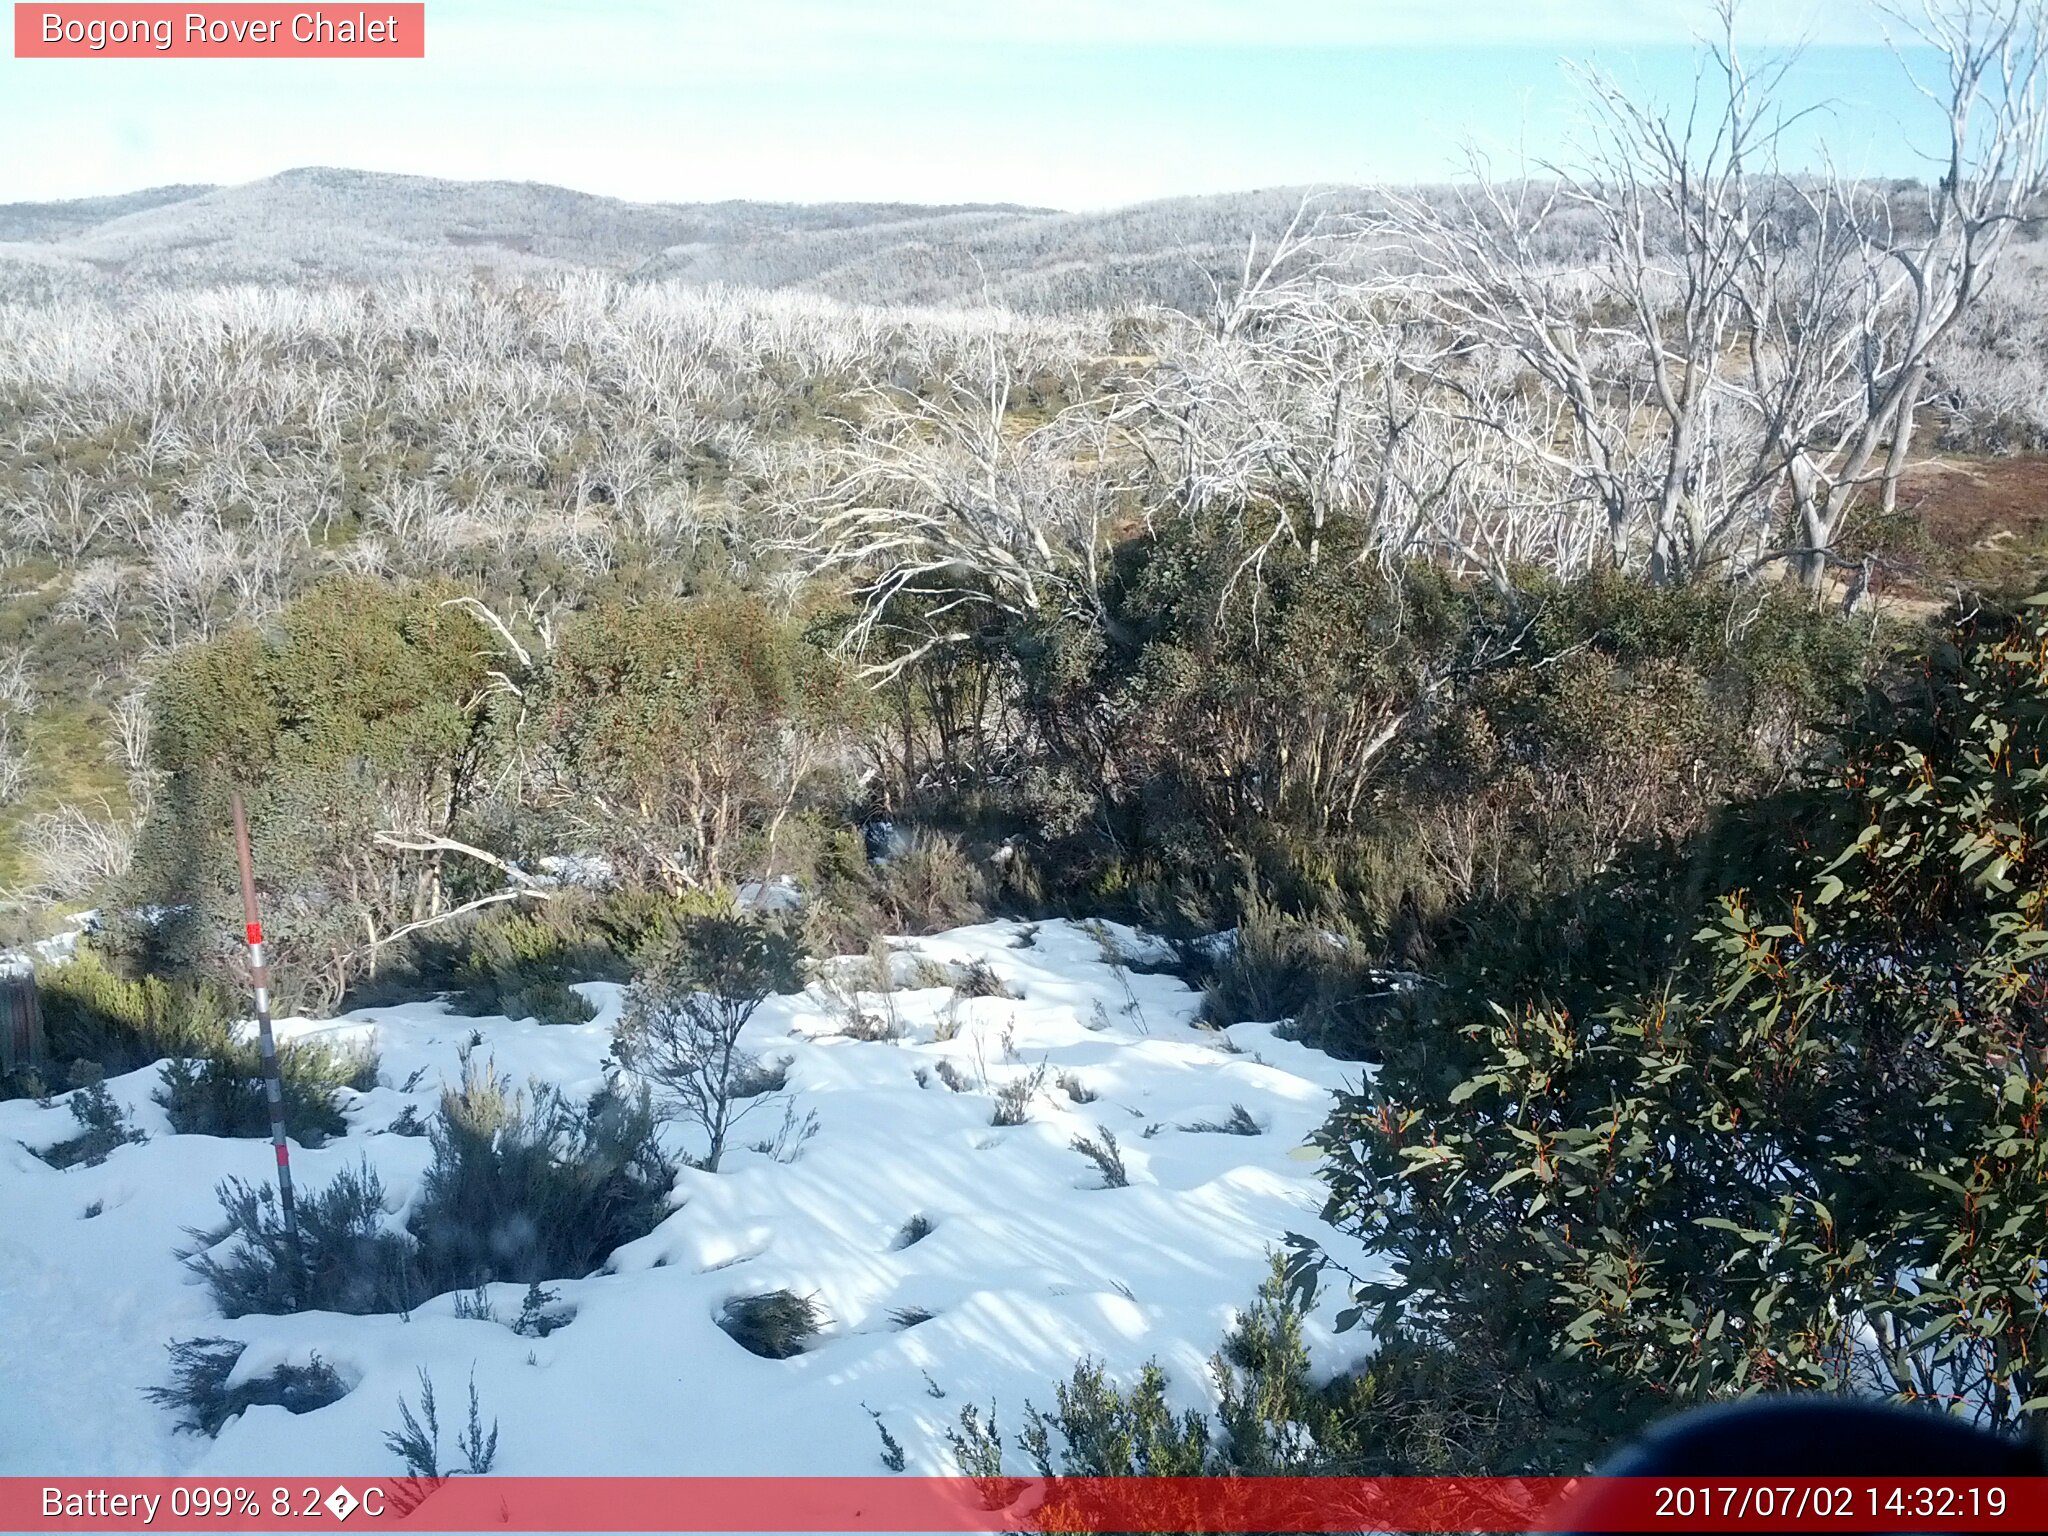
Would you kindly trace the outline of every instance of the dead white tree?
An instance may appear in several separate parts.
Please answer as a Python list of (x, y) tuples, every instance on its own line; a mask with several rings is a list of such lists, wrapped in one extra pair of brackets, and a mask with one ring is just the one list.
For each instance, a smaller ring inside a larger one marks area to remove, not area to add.
[[(1475, 164), (1475, 185), (1453, 204), (1395, 195), (1367, 238), (1394, 241), (1422, 270), (1436, 320), (1477, 348), (1506, 354), (1557, 406), (1558, 431), (1496, 423), (1501, 450), (1565, 474), (1605, 511), (1610, 559), (1674, 581), (1793, 554), (1815, 588), (1853, 507), (1874, 487), (1889, 502), (1907, 462), (1915, 410), (1924, 402), (1932, 358), (1987, 285), (2018, 222), (2039, 201), (2048, 167), (2041, 0), (1928, 0), (1911, 33), (1947, 65), (1943, 83), (1919, 86), (1948, 122), (1948, 152), (1922, 218), (1829, 171), (1796, 177), (1781, 170), (1777, 147), (1799, 114), (1780, 100), (1789, 58), (1752, 67), (1736, 48), (1733, 5), (1720, 7), (1721, 40), (1706, 50), (1690, 98), (1672, 109), (1648, 105), (1597, 74), (1584, 76), (1592, 124), (1575, 162), (1503, 184)], [(1789, 500), (1798, 542), (1789, 550), (1766, 550), (1771, 525)]]
[(1112, 451), (1107, 426), (1095, 411), (1072, 410), (1041, 426), (1022, 430), (1011, 420), (1012, 367), (1000, 337), (989, 334), (979, 382), (952, 381), (932, 400), (877, 390), (868, 417), (844, 448), (837, 494), (799, 546), (815, 572), (851, 575), (859, 610), (846, 642), (851, 653), (871, 657), (865, 669), (870, 677), (891, 677), (937, 646), (966, 638), (961, 624), (970, 612), (1103, 615), (1098, 585), (1119, 498), (1106, 462)]
[(1860, 284), (1864, 302), (1841, 338), (1855, 368), (1835, 410), (1823, 410), (1813, 432), (1783, 443), (1800, 539), (1796, 557), (1808, 586), (1818, 589), (1830, 554), (1853, 511), (1875, 485), (1886, 509), (1894, 505), (1935, 357), (1993, 281), (2015, 233), (2048, 193), (2048, 5), (2041, 0), (1925, 0), (1916, 12), (1886, 9), (1908, 39), (1940, 61), (1940, 79), (1918, 79), (1902, 47), (1898, 58), (1915, 91), (1941, 115), (1946, 139), (1917, 218), (1902, 218), (1887, 205), (1882, 219), (1849, 220), (1862, 223)]

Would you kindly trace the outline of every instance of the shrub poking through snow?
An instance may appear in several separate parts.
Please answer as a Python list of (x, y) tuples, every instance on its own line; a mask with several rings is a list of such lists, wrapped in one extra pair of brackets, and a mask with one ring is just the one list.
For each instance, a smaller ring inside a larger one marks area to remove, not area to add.
[(957, 978), (953, 983), (953, 990), (961, 996), (971, 998), (997, 998), (1018, 999), (1022, 995), (1004, 982), (984, 959), (977, 958), (961, 967)]
[(420, 1116), (418, 1106), (408, 1104), (386, 1128), (386, 1133), (409, 1137), (419, 1137), (429, 1135), (429, 1126)]
[(1099, 1096), (1093, 1089), (1089, 1088), (1081, 1078), (1073, 1072), (1063, 1071), (1058, 1076), (1058, 1084), (1069, 1100), (1075, 1103), (1093, 1103)]
[[(165, 1064), (155, 1100), (164, 1107), (176, 1133), (266, 1139), (271, 1132), (260, 1052), (255, 1044), (219, 1044), (200, 1055), (176, 1057)], [(365, 1090), (375, 1086), (379, 1064), (374, 1053), (362, 1050), (335, 1051), (314, 1042), (280, 1046), (279, 1059), (288, 1135), (310, 1146), (348, 1131), (336, 1100), (339, 1089)]]
[(917, 1305), (909, 1305), (891, 1309), (888, 1314), (892, 1323), (899, 1329), (913, 1328), (931, 1320), (935, 1315), (930, 1309)]
[(125, 1112), (102, 1081), (92, 1080), (71, 1095), (68, 1107), (81, 1133), (47, 1149), (41, 1155), (52, 1167), (65, 1168), (76, 1165), (97, 1166), (117, 1147), (145, 1140), (144, 1134), (129, 1127)]
[(976, 1479), (999, 1479), (1002, 1472), (1002, 1442), (995, 1408), (992, 1402), (985, 1421), (976, 1405), (970, 1403), (961, 1408), (957, 1426), (947, 1429), (946, 1436), (961, 1474)]
[(907, 1458), (902, 1446), (890, 1432), (879, 1411), (862, 1404), (875, 1424), (882, 1443), (881, 1460), (886, 1469), (892, 1472), (903, 1472), (907, 1465)]
[(814, 1109), (799, 1116), (794, 1101), (785, 1102), (783, 1120), (774, 1136), (752, 1143), (750, 1149), (779, 1163), (792, 1163), (800, 1158), (806, 1145), (820, 1130), (818, 1113)]
[(951, 1091), (956, 1093), (968, 1091), (971, 1085), (962, 1070), (950, 1060), (940, 1059), (934, 1065), (933, 1069), (940, 1080)]
[(1210, 1469), (1210, 1424), (1201, 1413), (1191, 1410), (1176, 1414), (1166, 1403), (1167, 1374), (1155, 1363), (1147, 1363), (1134, 1386), (1124, 1392), (1109, 1382), (1099, 1361), (1084, 1361), (1075, 1367), (1071, 1380), (1056, 1385), (1054, 1410), (1048, 1413), (1028, 1404), (1018, 1444), (1042, 1474), (1110, 1477), (1148, 1476), (1177, 1477), (1201, 1476)]
[(999, 1126), (1014, 1126), (1024, 1124), (1029, 1118), (1029, 1106), (1042, 1090), (1048, 1069), (1042, 1064), (1030, 1072), (1013, 1079), (998, 1090), (992, 1124)]
[(784, 1289), (758, 1295), (736, 1298), (726, 1303), (719, 1320), (721, 1326), (741, 1347), (762, 1358), (783, 1359), (802, 1353), (820, 1331), (824, 1320), (822, 1310), (813, 1298)]
[(530, 1282), (522, 1301), (521, 1311), (511, 1326), (513, 1332), (528, 1337), (544, 1337), (573, 1320), (573, 1312), (553, 1307), (559, 1296), (555, 1290), (542, 1288), (538, 1282)]
[[(1018, 1445), (1040, 1475), (1073, 1477), (1174, 1476), (1366, 1475), (1446, 1469), (1453, 1463), (1418, 1458), (1409, 1443), (1424, 1439), (1410, 1423), (1389, 1421), (1386, 1381), (1371, 1372), (1314, 1385), (1302, 1331), (1303, 1299), (1288, 1287), (1284, 1264), (1278, 1260), (1253, 1305), (1241, 1313), (1210, 1365), (1219, 1404), (1213, 1421), (1196, 1412), (1175, 1413), (1166, 1405), (1168, 1378), (1156, 1362), (1148, 1363), (1129, 1389), (1112, 1384), (1098, 1361), (1082, 1361), (1068, 1381), (1056, 1384), (1054, 1409), (1047, 1412), (1028, 1402)], [(970, 1407), (947, 1437), (968, 1476), (999, 1476), (1002, 1447), (992, 1416), (985, 1422)], [(1426, 1404), (1402, 1402), (1400, 1408), (1420, 1419), (1429, 1411)], [(1061, 1529), (1057, 1511), (1043, 1511), (1045, 1529)], [(1084, 1512), (1070, 1528), (1095, 1528)]]
[(618, 1063), (653, 1084), (672, 1113), (704, 1130), (709, 1146), (699, 1166), (716, 1172), (734, 1124), (763, 1100), (744, 1092), (762, 1071), (759, 1060), (739, 1044), (742, 1030), (769, 994), (799, 989), (799, 953), (791, 937), (768, 925), (738, 918), (708, 916), (687, 920), (631, 988), (613, 1043)]
[(182, 1340), (168, 1346), (171, 1358), (172, 1384), (142, 1389), (151, 1401), (180, 1413), (178, 1427), (211, 1437), (249, 1406), (280, 1405), (297, 1416), (340, 1400), (349, 1390), (334, 1370), (316, 1353), (303, 1365), (286, 1364), (230, 1387), (229, 1380), (247, 1345), (241, 1341), (214, 1337)]
[(908, 1219), (900, 1230), (893, 1246), (899, 1250), (907, 1248), (921, 1241), (934, 1230), (934, 1224), (924, 1213), (917, 1213)]
[(1129, 1186), (1128, 1174), (1117, 1142), (1112, 1130), (1098, 1125), (1099, 1139), (1076, 1136), (1071, 1143), (1072, 1148), (1092, 1160), (1102, 1174), (1105, 1188), (1120, 1188)]
[(430, 1294), (489, 1281), (529, 1282), (585, 1276), (598, 1268), (613, 1250), (648, 1233), (665, 1217), (676, 1170), (658, 1147), (654, 1112), (644, 1091), (636, 1101), (603, 1094), (579, 1110), (553, 1088), (536, 1087), (530, 1095), (517, 1093), (491, 1066), (465, 1061), (462, 1085), (444, 1093), (440, 1114), (430, 1130), (435, 1155), (409, 1226), (420, 1246), (419, 1261)]
[[(217, 1191), (227, 1220), (215, 1234), (193, 1233), (202, 1246), (186, 1260), (205, 1280), (225, 1317), (317, 1310), (359, 1314), (406, 1311), (423, 1295), (411, 1241), (385, 1228), (384, 1192), (375, 1170), (365, 1161), (359, 1171), (343, 1170), (321, 1191), (301, 1194), (297, 1206), (299, 1241), (296, 1253), (286, 1237), (274, 1189), (229, 1179)], [(231, 1237), (236, 1246), (224, 1256), (215, 1251)]]
[(1198, 1120), (1177, 1127), (1183, 1132), (1207, 1134), (1224, 1134), (1240, 1136), (1256, 1136), (1263, 1133), (1263, 1128), (1243, 1105), (1234, 1103), (1229, 1116), (1220, 1121)]
[[(421, 1368), (421, 1401), (418, 1416), (402, 1398), (400, 1402), (401, 1429), (385, 1433), (385, 1444), (404, 1461), (409, 1476), (423, 1480), (437, 1480), (453, 1474), (454, 1468), (441, 1469), (437, 1407), (431, 1377)], [(470, 1380), (467, 1423), (456, 1445), (471, 1475), (486, 1475), (494, 1465), (498, 1439), (498, 1422), (494, 1419), (487, 1433), (482, 1426), (480, 1402), (473, 1373)]]

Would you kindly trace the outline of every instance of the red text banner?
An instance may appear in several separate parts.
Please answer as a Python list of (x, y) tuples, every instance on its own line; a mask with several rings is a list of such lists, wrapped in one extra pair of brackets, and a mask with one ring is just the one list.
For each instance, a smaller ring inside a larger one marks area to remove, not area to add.
[(2048, 1531), (2048, 1479), (1692, 1478), (1681, 1479), (1309, 1478), (575, 1478), (459, 1477), (427, 1482), (398, 1477), (178, 1479), (174, 1478), (0, 1478), (0, 1528), (9, 1531), (286, 1531), (365, 1530), (556, 1532), (921, 1532), (1052, 1531), (1291, 1532), (1780, 1531)]
[(425, 7), (424, 3), (334, 6), (245, 3), (201, 5), (139, 4), (16, 4), (14, 8), (14, 49), (16, 58), (423, 58), (425, 54)]

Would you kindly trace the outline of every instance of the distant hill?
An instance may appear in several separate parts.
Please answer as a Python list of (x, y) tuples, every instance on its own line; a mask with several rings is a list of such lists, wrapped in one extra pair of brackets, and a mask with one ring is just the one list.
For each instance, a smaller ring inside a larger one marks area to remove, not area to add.
[(1086, 215), (1003, 204), (935, 206), (889, 203), (637, 203), (526, 182), (468, 182), (327, 168), (305, 168), (235, 187), (179, 186), (66, 202), (0, 205), (0, 292), (36, 296), (80, 290), (125, 292), (232, 282), (370, 281), (411, 274), (492, 272), (533, 275), (585, 268), (644, 278), (801, 288), (850, 300), (941, 303), (991, 298), (1032, 308), (1151, 299), (1200, 302), (1211, 274), (1235, 269), (1251, 230), (1276, 231), (1299, 204), (1299, 188), (1174, 200)]

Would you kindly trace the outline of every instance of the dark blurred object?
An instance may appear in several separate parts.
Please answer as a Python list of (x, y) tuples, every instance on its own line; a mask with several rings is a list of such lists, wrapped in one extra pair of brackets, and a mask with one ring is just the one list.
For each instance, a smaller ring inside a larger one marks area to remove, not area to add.
[[(1664, 1422), (1618, 1453), (1599, 1473), (1599, 1477), (1634, 1478), (1756, 1477), (1999, 1478), (2048, 1476), (2048, 1455), (2039, 1443), (1996, 1435), (1929, 1410), (1912, 1410), (1833, 1398), (1791, 1396), (1750, 1400), (1693, 1411)], [(1579, 1493), (1567, 1517), (1580, 1529), (1599, 1530), (1604, 1502), (1597, 1480)]]

